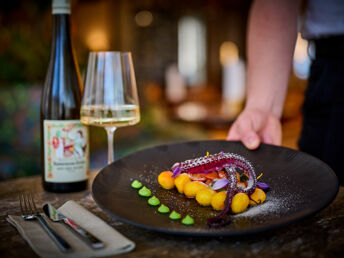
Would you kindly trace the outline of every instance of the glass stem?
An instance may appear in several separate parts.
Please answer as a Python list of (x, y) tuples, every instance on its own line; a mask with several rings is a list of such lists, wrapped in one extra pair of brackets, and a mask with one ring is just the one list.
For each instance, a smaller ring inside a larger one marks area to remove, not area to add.
[(114, 144), (113, 146), (114, 138), (114, 133), (117, 128), (115, 127), (105, 127), (107, 133), (108, 139), (108, 164), (110, 164), (115, 160), (114, 155)]

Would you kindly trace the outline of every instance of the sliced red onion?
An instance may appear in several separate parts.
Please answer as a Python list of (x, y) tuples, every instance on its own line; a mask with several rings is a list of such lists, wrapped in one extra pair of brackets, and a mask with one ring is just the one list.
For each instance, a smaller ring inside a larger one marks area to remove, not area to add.
[(216, 181), (212, 187), (213, 190), (218, 190), (223, 188), (227, 186), (229, 182), (226, 178), (222, 178), (224, 179), (220, 179)]
[(257, 182), (257, 187), (263, 190), (269, 190), (269, 188), (270, 188), (268, 184), (261, 182)]

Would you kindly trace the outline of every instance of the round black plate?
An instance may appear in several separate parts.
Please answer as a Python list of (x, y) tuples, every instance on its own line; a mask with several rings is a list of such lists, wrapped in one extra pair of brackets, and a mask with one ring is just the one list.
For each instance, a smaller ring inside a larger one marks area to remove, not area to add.
[[(202, 236), (213, 236), (240, 235), (259, 232), (272, 229), (298, 221), (323, 209), (335, 198), (339, 187), (337, 178), (333, 171), (323, 162), (309, 155), (291, 149), (263, 144), (258, 150), (248, 151), (240, 142), (218, 141), (197, 141), (158, 146), (133, 153), (119, 160), (104, 168), (96, 177), (92, 186), (92, 191), (94, 199), (101, 208), (111, 215), (123, 221), (143, 228), (167, 233)], [(193, 199), (188, 199), (183, 195), (178, 193), (176, 189), (170, 190), (162, 189), (156, 181), (159, 173), (170, 168), (176, 162), (203, 156), (208, 152), (213, 154), (221, 151), (237, 153), (244, 156), (254, 164), (258, 174), (263, 171), (263, 176), (259, 181), (268, 183), (272, 188), (267, 194), (267, 200), (261, 205), (249, 208), (246, 212), (236, 215), (232, 215), (232, 222), (225, 227), (213, 229), (206, 226), (206, 219), (214, 216), (218, 213), (213, 211), (211, 207), (202, 207)], [(131, 189), (131, 183), (134, 179), (138, 179), (147, 187), (167, 206), (183, 215), (190, 214), (195, 220), (195, 224), (191, 226), (185, 226), (179, 221), (171, 221), (168, 216), (158, 213), (156, 207), (149, 206), (146, 198), (140, 197), (135, 189)]]

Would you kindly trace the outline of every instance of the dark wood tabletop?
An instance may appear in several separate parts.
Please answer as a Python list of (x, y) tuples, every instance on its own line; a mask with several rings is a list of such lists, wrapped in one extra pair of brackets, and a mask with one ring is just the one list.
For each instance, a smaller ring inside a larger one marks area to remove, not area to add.
[[(34, 193), (37, 203), (40, 207), (45, 203), (49, 202), (58, 207), (68, 200), (74, 200), (104, 220), (121, 233), (136, 243), (136, 248), (129, 253), (118, 256), (123, 257), (263, 257), (342, 257), (344, 249), (344, 187), (340, 187), (337, 197), (329, 206), (317, 214), (298, 223), (273, 231), (242, 237), (191, 237), (167, 235), (138, 228), (121, 222), (109, 216), (98, 207), (91, 197), (90, 190), (77, 193), (65, 194), (56, 194), (43, 191), (41, 184), (41, 178), (36, 176), (0, 182), (0, 257), (33, 257), (37, 256), (19, 234), (16, 229), (5, 220), (8, 214), (20, 214), (18, 199), (18, 193), (25, 191), (30, 191)], [(91, 172), (90, 186), (96, 174), (96, 172)]]

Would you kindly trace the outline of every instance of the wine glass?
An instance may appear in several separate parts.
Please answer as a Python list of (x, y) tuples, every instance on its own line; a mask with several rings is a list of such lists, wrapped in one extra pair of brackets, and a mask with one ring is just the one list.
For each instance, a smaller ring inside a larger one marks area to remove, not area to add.
[(112, 163), (114, 159), (113, 139), (114, 133), (117, 128), (137, 124), (140, 120), (140, 114), (138, 97), (132, 59), (130, 52), (109, 52), (91, 52), (89, 56), (87, 70), (85, 86), (81, 107), (81, 122), (87, 125), (93, 125), (105, 128), (108, 136), (108, 164)]

